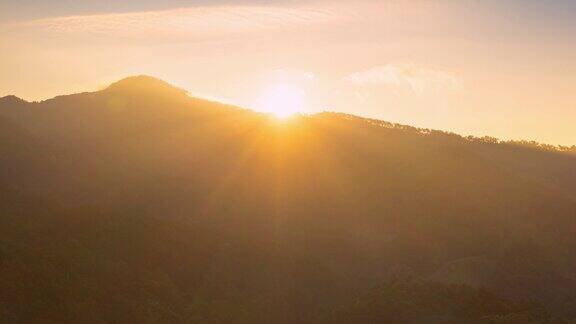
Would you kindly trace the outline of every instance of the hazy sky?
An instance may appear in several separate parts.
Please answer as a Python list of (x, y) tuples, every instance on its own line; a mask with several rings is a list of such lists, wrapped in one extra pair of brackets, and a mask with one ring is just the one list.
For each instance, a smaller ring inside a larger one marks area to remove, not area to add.
[(309, 112), (325, 110), (340, 111), (418, 126), (454, 131), (463, 134), (490, 135), (502, 138), (529, 139), (558, 144), (576, 144), (576, 1), (496, 0), (340, 0), (326, 1), (286, 0), (282, 1), (248, 0), (83, 0), (0, 0), (0, 95), (14, 94), (29, 100), (39, 100), (62, 94), (98, 89), (115, 80), (134, 74), (153, 75), (189, 90), (191, 94), (250, 107), (257, 105), (269, 87), (287, 85), (302, 92), (303, 108)]

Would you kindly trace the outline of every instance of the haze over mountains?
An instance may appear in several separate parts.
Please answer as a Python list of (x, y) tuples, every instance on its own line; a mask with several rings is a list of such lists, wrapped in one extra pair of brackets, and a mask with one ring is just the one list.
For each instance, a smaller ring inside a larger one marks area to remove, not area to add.
[(576, 317), (576, 149), (521, 143), (501, 143), (491, 138), (472, 138), (335, 113), (300, 116), (281, 122), (268, 115), (191, 97), (184, 91), (154, 78), (142, 76), (122, 80), (101, 91), (62, 96), (33, 104), (12, 96), (0, 98), (0, 317), (10, 323), (50, 322), (137, 323), (481, 323), (563, 323)]

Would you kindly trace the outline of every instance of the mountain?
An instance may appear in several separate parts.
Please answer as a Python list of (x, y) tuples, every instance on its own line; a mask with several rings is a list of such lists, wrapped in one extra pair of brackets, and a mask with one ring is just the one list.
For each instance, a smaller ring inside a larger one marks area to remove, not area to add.
[[(393, 319), (401, 323), (410, 308), (392, 307), (384, 311), (361, 305), (383, 305), (392, 297), (428, 310), (408, 319), (416, 323), (445, 318), (474, 322), (486, 316), (503, 321), (531, 316), (539, 321), (576, 317), (576, 256), (576, 155), (567, 149), (522, 142), (499, 142), (490, 138), (474, 138), (336, 113), (299, 116), (283, 122), (249, 110), (191, 97), (183, 90), (151, 77), (140, 76), (122, 80), (101, 91), (69, 95), (32, 103), (12, 97), (0, 98), (0, 193), (6, 193), (0, 203), (0, 315), (9, 322), (282, 323), (342, 322)], [(400, 282), (401, 289), (390, 289), (390, 276), (399, 272), (414, 279)], [(527, 314), (526, 300), (540, 303), (538, 315)], [(460, 294), (470, 297), (465, 305), (458, 302)]]
[(569, 323), (569, 321), (555, 316), (551, 314), (539, 304), (532, 302), (513, 302), (500, 297), (484, 289), (461, 285), (452, 285), (435, 282), (430, 282), (409, 276), (402, 276), (390, 278), (377, 287), (371, 290), (352, 304), (338, 309), (326, 318), (326, 323), (455, 323)]

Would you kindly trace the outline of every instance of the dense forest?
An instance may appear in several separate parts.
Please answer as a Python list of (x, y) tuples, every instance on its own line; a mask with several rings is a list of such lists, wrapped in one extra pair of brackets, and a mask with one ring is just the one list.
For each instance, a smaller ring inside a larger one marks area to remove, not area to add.
[(576, 314), (576, 148), (552, 146), (529, 142), (503, 142), (490, 137), (476, 138), (335, 113), (297, 116), (283, 122), (261, 113), (191, 97), (186, 92), (154, 78), (142, 76), (124, 79), (101, 91), (63, 96), (40, 102), (27, 102), (11, 95), (0, 99), (0, 322), (15, 323), (571, 323)]

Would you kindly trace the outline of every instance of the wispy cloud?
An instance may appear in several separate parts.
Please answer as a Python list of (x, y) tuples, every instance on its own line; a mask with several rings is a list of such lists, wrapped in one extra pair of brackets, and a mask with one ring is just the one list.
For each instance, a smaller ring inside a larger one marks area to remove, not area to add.
[(389, 64), (373, 67), (369, 69), (352, 74), (345, 78), (347, 82), (361, 86), (385, 86), (397, 88), (407, 88), (417, 94), (450, 90), (458, 90), (462, 88), (462, 81), (454, 74), (441, 69), (423, 66), (411, 63)]
[(205, 6), (156, 11), (114, 14), (74, 16), (35, 20), (17, 24), (18, 26), (58, 33), (80, 33), (126, 35), (138, 33), (183, 34), (196, 35), (210, 33), (239, 33), (255, 31), (291, 28), (331, 22), (339, 20), (343, 17), (325, 8), (303, 7), (244, 6)]

